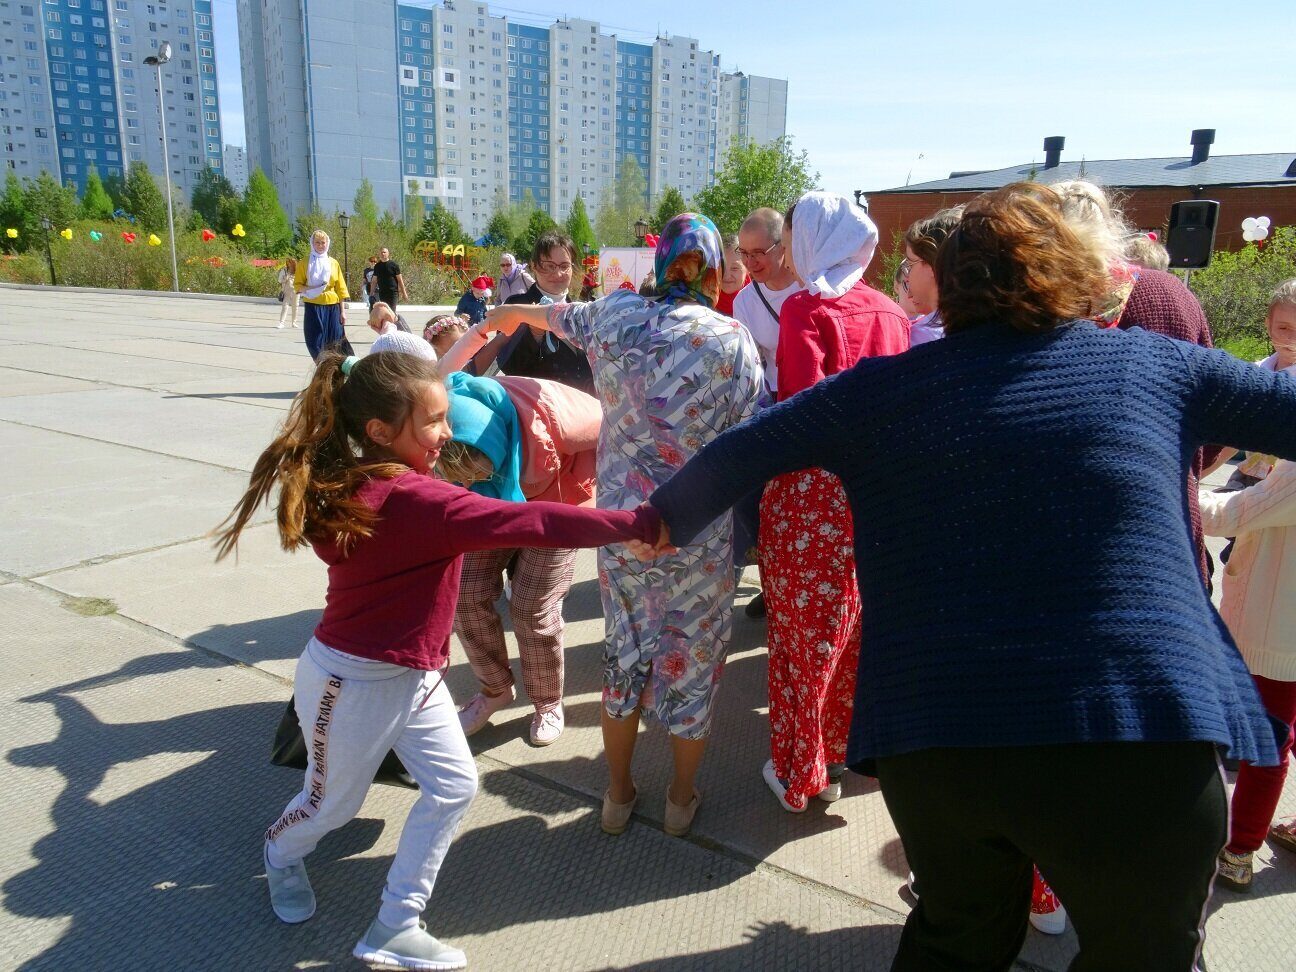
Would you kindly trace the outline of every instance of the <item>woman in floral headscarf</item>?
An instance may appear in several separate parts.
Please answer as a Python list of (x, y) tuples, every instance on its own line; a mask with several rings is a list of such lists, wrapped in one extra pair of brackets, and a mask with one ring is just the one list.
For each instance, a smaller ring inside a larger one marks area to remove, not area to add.
[[(803, 812), (809, 797), (817, 795), (830, 802), (839, 798), (860, 645), (860, 602), (854, 572), (853, 519), (840, 479), (822, 469), (805, 469), (771, 480), (762, 496), (758, 547), (768, 616), (771, 758), (764, 766), (763, 777), (788, 812)], [(844, 197), (822, 192), (805, 194), (786, 214), (783, 238), (792, 240), (785, 257), (806, 288), (786, 299), (781, 309), (777, 361), (779, 401), (783, 401), (868, 357), (901, 353), (910, 347), (908, 318), (897, 304), (865, 283), (863, 275), (876, 247), (878, 232), (865, 211)]]
[[(696, 214), (681, 214), (663, 229), (655, 254), (656, 301), (621, 289), (593, 303), (500, 307), (489, 312), (487, 326), (509, 332), (524, 324), (547, 328), (587, 352), (604, 415), (598, 450), (598, 507), (633, 510), (705, 444), (754, 413), (762, 380), (757, 349), (745, 329), (714, 311), (723, 268), (721, 239), (711, 220)], [(665, 831), (680, 836), (688, 830), (701, 799), (693, 783), (710, 729), (715, 693), (730, 635), (733, 588), (731, 517), (726, 513), (710, 524), (690, 547), (646, 565), (628, 558), (624, 548), (600, 548), (599, 569), (606, 625), (602, 727), (610, 777), (602, 813), (602, 829), (616, 835), (625, 830), (638, 795), (630, 772), (640, 712), (663, 723), (671, 735), (675, 773), (665, 798)]]

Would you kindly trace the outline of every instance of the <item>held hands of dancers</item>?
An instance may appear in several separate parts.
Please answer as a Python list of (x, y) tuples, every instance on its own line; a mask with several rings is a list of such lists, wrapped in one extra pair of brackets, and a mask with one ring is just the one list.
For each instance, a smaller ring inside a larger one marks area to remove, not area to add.
[(663, 519), (661, 524), (659, 537), (654, 545), (637, 539), (626, 540), (626, 545), (629, 549), (640, 561), (649, 562), (663, 556), (669, 555), (679, 552), (670, 542), (669, 528)]
[(489, 309), (483, 321), (476, 326), (485, 331), (496, 331), (506, 334), (512, 334), (524, 324), (541, 329), (548, 330), (549, 305), (502, 305)]

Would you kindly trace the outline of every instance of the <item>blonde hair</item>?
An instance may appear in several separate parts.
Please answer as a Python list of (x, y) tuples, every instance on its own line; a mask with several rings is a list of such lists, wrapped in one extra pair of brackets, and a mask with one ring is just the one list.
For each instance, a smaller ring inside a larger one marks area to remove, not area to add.
[(1144, 233), (1136, 233), (1127, 238), (1125, 245), (1124, 256), (1129, 263), (1145, 268), (1163, 271), (1167, 270), (1169, 266), (1169, 254), (1164, 246)]
[(1073, 232), (1109, 267), (1124, 262), (1127, 241), (1131, 232), (1117, 203), (1101, 188), (1095, 184), (1084, 180), (1068, 180), (1051, 184), (1050, 188), (1057, 194), (1062, 215)]
[(1269, 302), (1267, 310), (1267, 318), (1278, 306), (1296, 306), (1296, 277), (1283, 282), (1276, 288)]
[(469, 488), (475, 483), (489, 481), (494, 473), (486, 473), (483, 468), (483, 462), (493, 466), (484, 452), (469, 444), (451, 440), (443, 445), (437, 464), (437, 472), (443, 480)]
[(331, 245), (331, 238), (328, 233), (321, 229), (317, 229), (311, 233), (311, 241), (312, 245), (317, 239), (323, 239), (327, 244)]

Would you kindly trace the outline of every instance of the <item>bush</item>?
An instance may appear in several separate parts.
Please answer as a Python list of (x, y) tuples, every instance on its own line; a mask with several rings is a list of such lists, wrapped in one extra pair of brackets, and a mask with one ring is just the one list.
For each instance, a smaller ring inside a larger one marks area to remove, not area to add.
[(1296, 226), (1278, 227), (1262, 249), (1251, 242), (1236, 252), (1216, 251), (1208, 268), (1192, 272), (1190, 285), (1209, 319), (1215, 344), (1233, 346), (1244, 340), (1247, 347), (1268, 346), (1265, 318), (1269, 300), (1275, 288), (1283, 281), (1296, 278)]

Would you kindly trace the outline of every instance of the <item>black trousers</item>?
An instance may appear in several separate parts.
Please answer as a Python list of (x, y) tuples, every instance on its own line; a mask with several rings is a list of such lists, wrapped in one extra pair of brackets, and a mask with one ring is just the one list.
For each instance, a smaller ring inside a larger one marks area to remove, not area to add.
[(1026, 935), (1034, 862), (1058, 896), (1076, 929), (1081, 949), (1070, 972), (1191, 972), (1198, 968), (1206, 903), (1214, 880), (1216, 856), (1227, 840), (1227, 796), (1214, 745), (1207, 743), (1106, 743), (1055, 746), (927, 750), (877, 760), (877, 775), (915, 877), (920, 898), (907, 921), (892, 969), (907, 972), (1007, 970), (1018, 954)]

